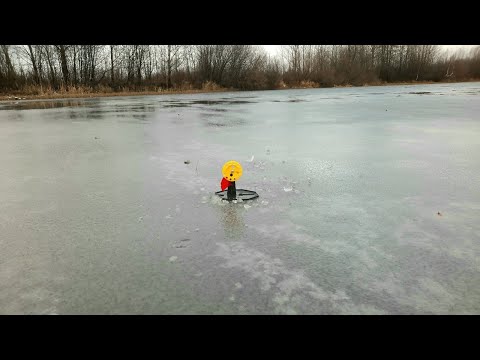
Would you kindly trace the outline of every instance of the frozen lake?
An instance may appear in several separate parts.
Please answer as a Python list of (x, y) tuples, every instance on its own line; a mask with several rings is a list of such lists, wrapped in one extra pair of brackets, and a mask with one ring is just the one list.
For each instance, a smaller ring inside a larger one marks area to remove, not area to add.
[[(480, 83), (294, 90), (8, 102), (0, 102), (0, 314), (480, 314)], [(236, 187), (258, 191), (260, 198), (246, 203), (222, 203), (213, 193), (220, 190), (221, 166), (228, 160), (238, 160), (244, 168)]]

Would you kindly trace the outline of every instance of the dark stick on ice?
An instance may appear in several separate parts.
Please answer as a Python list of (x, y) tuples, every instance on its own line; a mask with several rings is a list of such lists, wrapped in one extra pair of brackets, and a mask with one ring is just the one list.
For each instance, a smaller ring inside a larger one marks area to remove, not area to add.
[(227, 189), (227, 201), (236, 200), (236, 187), (235, 182), (231, 182), (230, 186)]

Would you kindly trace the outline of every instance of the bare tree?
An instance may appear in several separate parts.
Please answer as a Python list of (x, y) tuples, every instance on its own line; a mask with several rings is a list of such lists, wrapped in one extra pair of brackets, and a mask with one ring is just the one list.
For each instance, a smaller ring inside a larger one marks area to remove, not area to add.
[(9, 52), (9, 46), (7, 45), (1, 45), (1, 50), (3, 57), (3, 61), (6, 71), (6, 86), (10, 88), (17, 88), (16, 76), (15, 71)]
[(64, 45), (54, 45), (57, 52), (60, 63), (63, 76), (63, 82), (66, 89), (68, 90), (69, 82), (69, 74), (68, 69), (67, 54), (68, 46)]
[(179, 55), (182, 48), (182, 46), (180, 45), (167, 45), (167, 56), (166, 60), (167, 66), (167, 89), (171, 88), (172, 84), (171, 77), (173, 68), (178, 69), (179, 63), (178, 55)]
[(133, 90), (140, 90), (148, 87), (172, 89), (181, 86), (201, 88), (205, 82), (209, 81), (223, 87), (242, 89), (257, 89), (276, 88), (284, 85), (297, 86), (305, 82), (312, 82), (318, 86), (331, 86), (345, 84), (360, 85), (376, 81), (449, 80), (480, 79), (480, 46), (470, 52), (440, 53), (437, 45), (282, 45), (280, 56), (270, 58), (261, 47), (250, 45), (53, 45), (0, 45), (0, 91), (20, 89), (25, 85), (48, 86), (54, 89), (82, 86), (93, 88), (103, 85), (109, 85), (116, 89), (120, 86)]

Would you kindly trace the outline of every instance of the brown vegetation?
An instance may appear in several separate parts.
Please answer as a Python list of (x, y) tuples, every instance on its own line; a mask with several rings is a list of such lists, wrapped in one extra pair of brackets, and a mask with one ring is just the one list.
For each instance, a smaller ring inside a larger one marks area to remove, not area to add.
[(0, 98), (19, 96), (31, 98), (114, 96), (138, 94), (154, 94), (244, 90), (362, 86), (373, 85), (464, 81), (480, 79), (480, 46), (467, 53), (458, 53), (451, 55), (441, 52), (437, 45), (283, 45), (281, 55), (277, 57), (269, 57), (261, 47), (249, 45), (154, 45), (106, 45), (0, 45)]

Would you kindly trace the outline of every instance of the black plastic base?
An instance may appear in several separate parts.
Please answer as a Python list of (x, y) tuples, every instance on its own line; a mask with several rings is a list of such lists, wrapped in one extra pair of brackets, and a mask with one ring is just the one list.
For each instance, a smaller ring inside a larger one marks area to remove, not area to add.
[(259, 197), (259, 195), (254, 191), (242, 189), (236, 189), (236, 194), (234, 199), (233, 200), (230, 196), (230, 200), (229, 197), (227, 193), (229, 189), (221, 191), (215, 192), (215, 194), (219, 196), (224, 200), (230, 201), (234, 200), (238, 200), (240, 199), (243, 201), (251, 200)]

